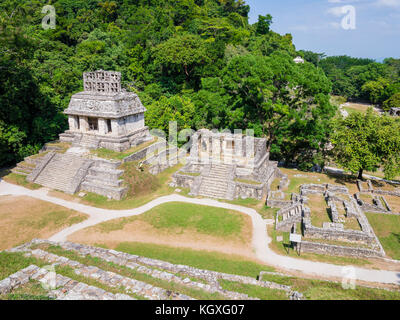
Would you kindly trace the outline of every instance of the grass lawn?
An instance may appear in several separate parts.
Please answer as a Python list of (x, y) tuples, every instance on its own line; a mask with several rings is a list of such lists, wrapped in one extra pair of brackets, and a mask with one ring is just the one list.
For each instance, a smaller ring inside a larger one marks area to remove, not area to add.
[(313, 194), (307, 195), (309, 199), (307, 206), (310, 208), (311, 212), (311, 222), (313, 226), (321, 228), (323, 227), (323, 223), (328, 222), (332, 222), (328, 213), (327, 209), (327, 205), (323, 195)]
[[(369, 104), (359, 103), (353, 103), (349, 102), (348, 105), (344, 106), (343, 105), (343, 109), (349, 112), (349, 114), (356, 113), (356, 112), (361, 113), (366, 113), (368, 109), (368, 108), (373, 107), (373, 106)], [(375, 111), (374, 111), (374, 112), (378, 113)]]
[(122, 229), (129, 223), (137, 221), (142, 221), (147, 223), (159, 231), (169, 233), (182, 233), (185, 229), (189, 229), (194, 232), (226, 238), (231, 236), (240, 237), (247, 217), (240, 213), (225, 209), (184, 203), (172, 203), (166, 203), (154, 208), (140, 216), (120, 219), (113, 221), (103, 223), (97, 226), (102, 232), (108, 232)]
[[(175, 248), (173, 247), (162, 245), (146, 244), (134, 242), (125, 242), (118, 245), (115, 250), (137, 255), (165, 261), (175, 264), (181, 264), (203, 269), (233, 274), (248, 276), (255, 278), (258, 276), (261, 271), (274, 271), (272, 267), (268, 266), (249, 260), (237, 255), (228, 255), (217, 252), (203, 251), (188, 249)], [(106, 247), (104, 244), (96, 244), (97, 246)]]
[(288, 297), (285, 291), (276, 289), (265, 288), (263, 287), (245, 284), (225, 280), (221, 279), (219, 282), (223, 289), (236, 292), (247, 294), (249, 297), (258, 298), (262, 300), (288, 300)]
[(34, 238), (46, 238), (67, 227), (85, 220), (87, 216), (66, 208), (39, 200), (27, 197), (19, 196), (0, 196), (0, 250), (8, 249), (30, 241)]
[(144, 149), (155, 143), (157, 140), (157, 138), (153, 138), (153, 139), (137, 146), (135, 146), (123, 152), (117, 152), (112, 150), (101, 148), (96, 150), (92, 150), (91, 153), (96, 156), (102, 158), (113, 160), (122, 160), (127, 157)]
[(344, 186), (348, 188), (350, 193), (355, 193), (359, 191), (356, 184), (356, 178), (350, 175), (345, 177), (338, 175), (329, 174), (312, 172), (303, 172), (295, 169), (279, 168), (283, 173), (288, 175), (290, 182), (288, 187), (286, 191), (288, 193), (298, 193), (302, 184), (332, 184)]
[(3, 177), (4, 181), (14, 184), (16, 184), (32, 190), (36, 190), (42, 188), (42, 186), (34, 183), (29, 182), (25, 179), (27, 178), (26, 176), (14, 173), (11, 173)]
[(393, 259), (400, 260), (400, 216), (392, 215), (379, 214), (369, 213), (365, 213), (375, 233), (378, 237), (387, 255)]
[(265, 219), (275, 219), (276, 214), (279, 209), (280, 208), (272, 208), (265, 205), (265, 199), (261, 200), (254, 199), (250, 198), (246, 199), (226, 200), (221, 200), (221, 201), (237, 205), (251, 208), (255, 210)]
[(32, 280), (26, 284), (12, 291), (11, 293), (7, 294), (0, 295), (0, 300), (55, 300), (48, 297), (48, 293), (42, 286), (39, 282), (35, 281)]
[[(396, 213), (400, 213), (400, 197), (394, 196), (392, 196), (384, 195), (384, 197), (388, 203), (392, 211)], [(383, 199), (382, 202), (384, 205)]]
[(31, 265), (35, 265), (39, 267), (43, 267), (47, 264), (35, 258), (31, 257), (24, 257), (23, 253), (11, 253), (2, 251), (4, 252), (0, 252), (0, 280), (6, 278), (20, 270), (25, 268)]
[(307, 299), (314, 300), (400, 300), (400, 292), (394, 292), (382, 289), (370, 288), (358, 286), (354, 289), (344, 289), (340, 283), (320, 280), (315, 280), (281, 276), (277, 275), (270, 275), (263, 275), (262, 280), (271, 281), (285, 285), (292, 286), (292, 289), (301, 292)]
[(77, 232), (68, 238), (72, 242), (93, 244), (99, 241), (113, 247), (123, 242), (138, 242), (172, 246), (173, 247), (200, 250), (212, 250), (227, 254), (237, 254), (245, 257), (254, 258), (252, 246), (252, 222), (250, 217), (239, 212), (225, 209), (184, 203), (173, 202), (160, 205), (141, 215), (108, 221), (100, 224)]

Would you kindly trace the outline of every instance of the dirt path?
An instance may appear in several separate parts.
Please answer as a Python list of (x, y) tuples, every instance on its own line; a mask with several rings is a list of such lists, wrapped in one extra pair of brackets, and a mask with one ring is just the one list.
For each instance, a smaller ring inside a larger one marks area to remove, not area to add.
[(355, 267), (351, 267), (351, 270), (341, 266), (325, 263), (302, 260), (277, 254), (268, 247), (272, 240), (268, 235), (266, 229), (267, 222), (253, 209), (209, 199), (196, 199), (188, 198), (178, 195), (172, 195), (159, 198), (152, 201), (138, 208), (127, 210), (109, 210), (92, 207), (48, 196), (46, 190), (41, 189), (35, 191), (1, 181), (0, 184), (0, 195), (24, 195), (57, 204), (90, 215), (89, 219), (83, 222), (67, 228), (50, 238), (50, 240), (57, 241), (65, 241), (68, 236), (78, 231), (102, 222), (119, 218), (139, 215), (161, 204), (171, 202), (182, 202), (228, 209), (240, 212), (251, 217), (253, 226), (253, 230), (252, 245), (259, 260), (267, 264), (282, 269), (293, 271), (298, 271), (315, 276), (330, 277), (341, 279), (351, 274), (353, 279), (362, 281), (392, 284), (400, 284), (400, 272), (396, 272), (383, 270), (374, 270)]

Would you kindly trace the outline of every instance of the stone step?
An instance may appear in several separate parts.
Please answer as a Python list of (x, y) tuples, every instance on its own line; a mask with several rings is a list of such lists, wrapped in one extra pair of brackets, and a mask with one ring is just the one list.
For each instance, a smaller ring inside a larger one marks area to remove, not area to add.
[(88, 181), (83, 181), (81, 185), (81, 190), (85, 190), (85, 191), (94, 193), (107, 197), (111, 199), (120, 200), (124, 197), (128, 190), (126, 187), (120, 186), (111, 186), (99, 183), (98, 182)]
[(110, 179), (104, 178), (101, 176), (97, 176), (99, 175), (94, 176), (89, 174), (89, 175), (86, 176), (85, 181), (86, 182), (93, 183), (91, 184), (102, 186), (117, 187), (121, 187), (124, 181), (122, 180), (114, 179)]
[(12, 293), (12, 291), (27, 284), (30, 281), (39, 282), (46, 290), (51, 298), (55, 298), (57, 300), (135, 300), (132, 298), (124, 294), (113, 294), (102, 289), (79, 282), (65, 276), (52, 272), (49, 270), (31, 264), (30, 266), (19, 271), (0, 282), (0, 293), (5, 294)]
[(88, 266), (61, 256), (56, 255), (39, 249), (31, 250), (27, 253), (38, 259), (40, 259), (49, 263), (55, 263), (73, 268), (76, 274), (89, 279), (93, 279), (110, 287), (119, 288), (123, 287), (127, 293), (133, 293), (150, 300), (166, 300), (170, 299), (175, 300), (193, 300), (195, 299), (182, 294), (173, 292), (157, 287), (156, 287), (144, 282), (120, 275), (110, 271), (106, 271), (94, 266)]
[(202, 184), (199, 191), (203, 191), (218, 192), (226, 192), (228, 188), (227, 189), (227, 185), (225, 186), (218, 186), (208, 185)]
[(225, 177), (224, 178), (209, 176), (205, 176), (207, 177), (203, 177), (203, 181), (206, 181), (212, 183), (217, 182), (215, 183), (219, 182), (222, 182), (227, 183), (227, 181)]
[[(28, 256), (34, 256), (51, 264), (71, 267), (78, 274), (86, 278), (94, 279), (110, 287), (117, 287), (126, 289), (130, 289), (131, 280), (135, 281), (131, 275), (124, 277), (115, 273), (100, 269), (97, 267), (84, 265), (77, 261), (73, 261), (67, 258), (67, 253), (61, 255), (57, 255), (50, 253), (46, 246), (56, 246), (67, 252), (72, 252), (80, 256), (85, 257), (89, 256), (103, 261), (128, 268), (132, 270), (136, 273), (145, 274), (153, 278), (161, 279), (165, 282), (169, 282), (173, 288), (175, 282), (184, 286), (209, 292), (222, 294), (229, 299), (238, 300), (259, 300), (242, 293), (224, 290), (219, 283), (221, 279), (234, 282), (266, 288), (281, 290), (287, 293), (288, 298), (292, 299), (292, 293), (298, 293), (298, 297), (303, 297), (300, 293), (293, 291), (291, 287), (272, 282), (259, 280), (256, 278), (224, 273), (197, 268), (185, 265), (175, 264), (164, 261), (103, 248), (69, 242), (57, 242), (35, 239), (30, 242), (15, 248), (6, 251), (9, 252), (19, 252), (24, 253)], [(151, 299), (158, 299), (165, 293), (171, 298), (176, 300), (181, 299), (190, 299), (190, 297), (177, 293), (172, 293), (166, 289), (156, 288), (146, 283), (147, 279), (139, 285), (141, 291), (144, 283), (147, 287), (143, 290), (147, 290), (147, 294), (156, 294)], [(142, 292), (133, 292), (142, 297), (146, 297)], [(40, 248), (33, 251), (32, 248)], [(198, 278), (201, 282), (196, 282)]]
[(20, 175), (29, 176), (27, 175), (31, 174), (24, 171), (19, 170), (15, 168), (10, 170), (12, 171), (10, 172)]
[(104, 179), (117, 180), (121, 177), (124, 172), (123, 170), (108, 169), (96, 167), (93, 167), (89, 169), (88, 174), (92, 176), (101, 177), (101, 179)]
[(66, 192), (70, 192), (69, 188), (73, 185), (74, 179), (77, 174), (79, 170), (85, 163), (85, 159), (81, 158), (78, 156), (70, 154), (56, 154), (53, 158), (43, 170), (34, 182), (42, 185), (46, 187)]
[[(183, 275), (176, 275), (177, 271), (177, 267), (172, 265), (172, 264), (146, 258), (130, 255), (126, 253), (119, 252), (112, 250), (91, 247), (68, 242), (61, 245), (64, 250), (72, 251), (81, 254), (101, 259), (111, 263), (123, 266), (141, 273), (146, 274), (154, 278), (160, 279), (165, 281), (177, 283), (189, 287), (202, 290), (213, 293), (219, 293), (231, 299), (251, 299), (246, 295), (228, 291), (222, 289), (217, 281), (207, 279), (207, 284), (197, 282), (188, 278)], [(200, 270), (193, 270), (189, 270), (198, 275)], [(162, 268), (166, 266), (173, 268), (168, 268)]]

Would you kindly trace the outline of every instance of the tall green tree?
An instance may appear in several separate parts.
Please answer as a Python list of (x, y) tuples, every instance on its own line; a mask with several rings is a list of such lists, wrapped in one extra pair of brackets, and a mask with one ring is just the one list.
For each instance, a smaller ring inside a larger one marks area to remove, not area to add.
[(227, 112), (229, 127), (241, 129), (251, 128), (255, 130), (255, 135), (267, 138), (267, 150), (290, 161), (312, 164), (315, 153), (326, 141), (329, 119), (335, 114), (336, 110), (329, 102), (330, 82), (325, 76), (322, 70), (319, 70), (309, 63), (298, 65), (294, 63), (292, 57), (282, 54), (276, 54), (269, 57), (250, 55), (234, 57), (222, 73), (222, 82), (225, 93), (230, 96)]
[(366, 114), (359, 113), (355, 113), (344, 119), (341, 118), (335, 121), (333, 134), (331, 140), (333, 147), (333, 156), (337, 163), (355, 174), (358, 174), (358, 178), (362, 180), (364, 171), (376, 172), (378, 169), (383, 168), (386, 178), (391, 179), (400, 173), (400, 121), (386, 116), (381, 117), (373, 112), (371, 107)]

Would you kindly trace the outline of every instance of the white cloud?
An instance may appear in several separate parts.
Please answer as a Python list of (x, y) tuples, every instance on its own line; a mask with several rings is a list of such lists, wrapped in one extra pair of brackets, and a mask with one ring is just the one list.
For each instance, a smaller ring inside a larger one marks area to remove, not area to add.
[(377, 0), (374, 4), (380, 7), (400, 7), (400, 0)]
[(337, 17), (341, 17), (343, 14), (343, 7), (333, 7), (331, 8), (327, 11), (328, 13)]

